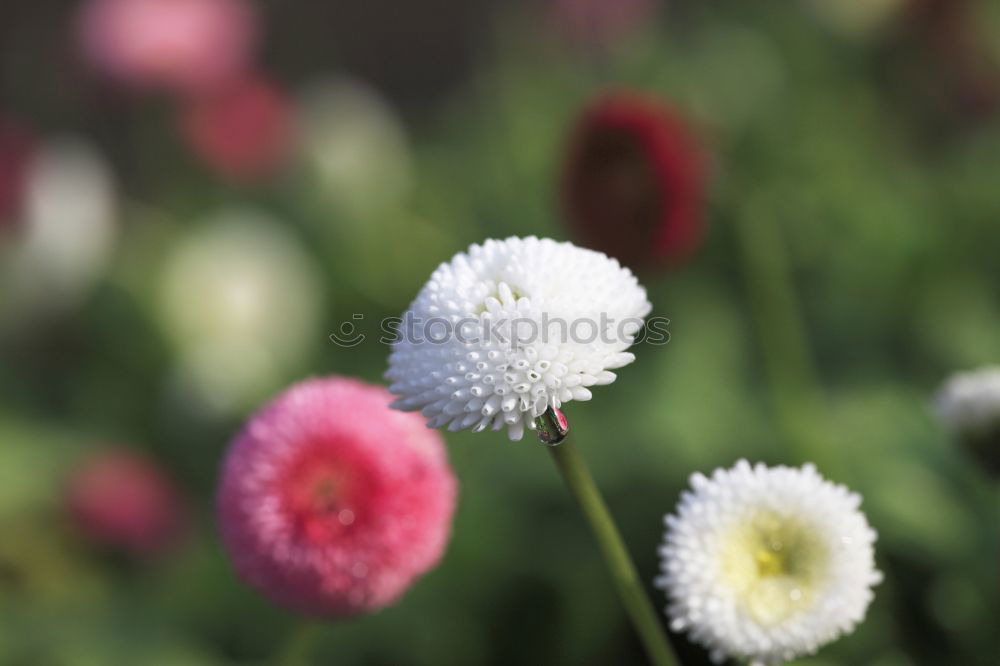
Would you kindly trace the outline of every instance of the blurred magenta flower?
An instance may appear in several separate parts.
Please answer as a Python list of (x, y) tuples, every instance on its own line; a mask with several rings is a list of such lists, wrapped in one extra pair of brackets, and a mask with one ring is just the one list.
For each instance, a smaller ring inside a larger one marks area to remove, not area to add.
[(662, 265), (672, 266), (688, 257), (700, 241), (703, 234), (704, 178), (702, 156), (687, 126), (673, 111), (657, 100), (633, 92), (621, 91), (603, 95), (583, 112), (572, 136), (562, 176), (562, 200), (564, 216), (583, 244), (603, 252), (634, 268)]
[(396, 601), (412, 582), (438, 562), (448, 541), (457, 488), (439, 434), (424, 427), (421, 417), (389, 410), (390, 394), (383, 388), (340, 377), (306, 380), (290, 388), (254, 415), (232, 443), (223, 466), (218, 501), (218, 510), (222, 539), (239, 575), (271, 600), (305, 614), (338, 617), (373, 611)]
[(190, 147), (207, 165), (227, 178), (239, 181), (253, 181), (272, 175), (285, 164), (290, 153), (293, 136), (291, 104), (282, 90), (261, 77), (250, 77), (224, 87), (215, 93), (192, 99), (182, 115), (182, 131)]
[(79, 27), (84, 52), (96, 67), (117, 80), (134, 87), (166, 89), (180, 93), (205, 92), (231, 80), (243, 72), (249, 60), (256, 39), (257, 29), (255, 14), (246, 0), (90, 0), (81, 11)]
[(67, 497), (68, 509), (76, 525), (88, 538), (96, 543), (122, 549), (140, 555), (152, 555), (164, 552), (176, 544), (184, 533), (185, 519), (182, 501), (175, 486), (156, 462), (136, 452), (125, 450), (107, 450), (82, 461), (72, 472), (68, 481)]
[(26, 194), (26, 183), (31, 159), (34, 153), (35, 141), (27, 129), (12, 119), (0, 117), (0, 230), (17, 223)]
[(623, 38), (650, 19), (660, 4), (659, 0), (550, 0), (550, 20), (556, 28), (572, 41), (582, 44), (599, 46), (613, 42)]

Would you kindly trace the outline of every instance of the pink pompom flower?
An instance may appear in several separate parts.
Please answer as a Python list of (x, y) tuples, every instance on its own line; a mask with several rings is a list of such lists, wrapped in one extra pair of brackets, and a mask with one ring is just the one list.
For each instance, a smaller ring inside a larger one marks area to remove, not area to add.
[(255, 15), (245, 0), (90, 0), (81, 11), (79, 27), (84, 52), (96, 67), (117, 80), (137, 88), (157, 88), (183, 93), (198, 93), (216, 88), (242, 73), (250, 59), (257, 33)]
[(657, 100), (632, 92), (622, 91), (604, 95), (584, 111), (572, 135), (562, 177), (562, 205), (565, 218), (583, 244), (612, 256), (629, 267), (673, 266), (687, 258), (700, 242), (703, 232), (704, 180), (702, 155), (687, 126), (673, 111)]
[(184, 531), (186, 521), (180, 494), (163, 470), (152, 460), (135, 452), (124, 450), (107, 450), (86, 459), (73, 470), (68, 481), (67, 498), (69, 512), (79, 530), (93, 542), (127, 551), (137, 555), (155, 555), (166, 551), (177, 544)]
[(237, 181), (252, 181), (267, 177), (277, 171), (286, 163), (292, 144), (292, 106), (283, 91), (264, 79), (257, 77), (243, 79), (212, 94), (201, 97), (190, 101), (181, 118), (181, 130), (190, 148), (208, 166), (226, 178)]
[(232, 443), (223, 466), (217, 503), (222, 539), (239, 576), (273, 601), (307, 615), (341, 617), (377, 610), (397, 600), (415, 579), (438, 563), (449, 537), (457, 487), (439, 434), (425, 428), (420, 416), (393, 411), (388, 406), (392, 396), (383, 388), (340, 377), (307, 380), (293, 386), (255, 414)]

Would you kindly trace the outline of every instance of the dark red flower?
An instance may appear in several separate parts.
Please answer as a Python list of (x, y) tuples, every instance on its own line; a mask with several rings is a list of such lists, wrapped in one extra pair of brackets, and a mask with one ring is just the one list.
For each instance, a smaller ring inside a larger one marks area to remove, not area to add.
[(687, 258), (700, 241), (703, 232), (704, 178), (701, 154), (687, 126), (671, 109), (654, 99), (631, 92), (617, 92), (602, 96), (583, 113), (572, 136), (562, 181), (562, 204), (565, 217), (583, 244), (612, 256), (629, 267), (672, 266)]
[(950, 106), (967, 117), (975, 120), (992, 117), (1000, 106), (1000, 71), (988, 48), (987, 42), (978, 29), (975, 4), (966, 0), (910, 0), (908, 7), (909, 30), (916, 39), (917, 56), (916, 61), (920, 78), (929, 82), (935, 93), (940, 94)]
[(25, 182), (35, 143), (30, 133), (23, 127), (11, 120), (0, 118), (0, 229), (15, 224), (23, 203), (25, 194)]
[(182, 131), (192, 150), (210, 167), (230, 179), (242, 181), (259, 179), (271, 175), (284, 165), (289, 153), (292, 139), (292, 107), (284, 92), (260, 77), (242, 80), (215, 93), (190, 102), (182, 117)]
[(183, 532), (185, 519), (180, 497), (172, 482), (155, 462), (137, 453), (124, 450), (104, 451), (85, 460), (74, 469), (69, 480), (67, 496), (69, 511), (79, 529), (94, 542), (143, 555), (151, 555), (163, 552), (175, 544)]

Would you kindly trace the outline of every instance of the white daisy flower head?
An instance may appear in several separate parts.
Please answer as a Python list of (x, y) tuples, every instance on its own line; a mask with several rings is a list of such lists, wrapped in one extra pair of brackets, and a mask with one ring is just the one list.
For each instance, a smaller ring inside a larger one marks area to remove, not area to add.
[(545, 414), (560, 416), (559, 407), (572, 400), (590, 400), (592, 386), (612, 383), (617, 376), (612, 371), (635, 360), (628, 351), (651, 308), (644, 289), (629, 270), (604, 254), (562, 242), (532, 237), (489, 240), (473, 246), (438, 267), (403, 317), (389, 360), (390, 391), (399, 396), (392, 406), (404, 410), (421, 410), (430, 428), (507, 430), (510, 440), (517, 440)]
[(949, 378), (937, 395), (935, 407), (940, 421), (965, 444), (970, 453), (994, 474), (1000, 475), (1000, 366), (989, 366), (975, 370), (956, 374)]
[(800, 468), (753, 466), (741, 459), (732, 469), (717, 469), (710, 478), (698, 473), (691, 476), (691, 490), (684, 493), (675, 514), (667, 516), (665, 543), (660, 549), (662, 574), (655, 583), (667, 592), (672, 630), (689, 632), (690, 638), (708, 648), (714, 662), (730, 657), (747, 660), (756, 665), (778, 664), (816, 651), (819, 647), (852, 630), (862, 620), (873, 597), (872, 587), (882, 579), (874, 564), (875, 533), (860, 510), (861, 496), (822, 478), (811, 464)]

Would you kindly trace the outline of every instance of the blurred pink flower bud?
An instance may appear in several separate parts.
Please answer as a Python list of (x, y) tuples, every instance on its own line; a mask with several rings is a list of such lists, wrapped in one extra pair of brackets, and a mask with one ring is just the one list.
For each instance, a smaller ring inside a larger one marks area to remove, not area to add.
[(139, 88), (159, 88), (183, 93), (202, 92), (213, 89), (241, 74), (249, 60), (257, 33), (255, 15), (245, 0), (90, 0), (82, 9), (79, 26), (84, 53), (97, 68), (121, 82)]
[(660, 4), (657, 0), (550, 0), (550, 19), (556, 28), (572, 41), (586, 46), (602, 46), (622, 39), (644, 22), (649, 20)]
[(109, 450), (86, 459), (74, 469), (69, 479), (67, 497), (69, 511), (79, 529), (94, 542), (142, 555), (151, 555), (163, 552), (174, 546), (182, 535), (185, 522), (181, 499), (172, 482), (155, 462), (135, 452), (123, 450)]
[(25, 197), (28, 168), (34, 152), (35, 143), (32, 136), (24, 127), (12, 120), (0, 117), (0, 230), (17, 223)]
[(292, 140), (291, 104), (283, 92), (266, 80), (259, 78), (248, 78), (223, 88), (216, 93), (191, 100), (182, 117), (182, 132), (192, 150), (210, 167), (225, 177), (239, 181), (260, 179), (272, 174), (284, 165), (289, 154)]
[(239, 575), (273, 601), (305, 614), (336, 617), (374, 611), (396, 601), (415, 580), (438, 562), (448, 541), (457, 485), (447, 461), (443, 441), (435, 431), (426, 429), (420, 416), (390, 410), (391, 396), (385, 389), (341, 377), (307, 380), (290, 388), (252, 417), (231, 445), (222, 470), (218, 506), (222, 539)]

